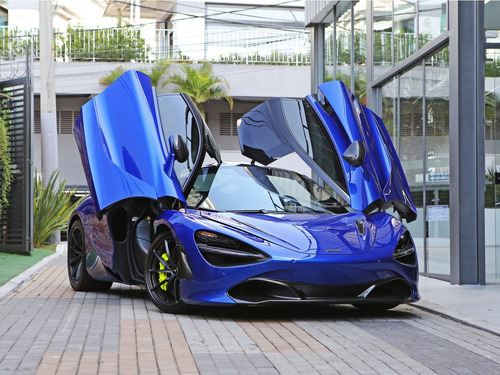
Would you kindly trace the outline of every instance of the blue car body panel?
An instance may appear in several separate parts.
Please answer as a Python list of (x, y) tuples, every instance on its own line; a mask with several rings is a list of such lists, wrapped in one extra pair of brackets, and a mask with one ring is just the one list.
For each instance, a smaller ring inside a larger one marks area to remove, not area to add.
[[(369, 109), (361, 105), (348, 88), (340, 81), (323, 83), (318, 87), (335, 112), (336, 116), (329, 116), (326, 112), (319, 110), (317, 111), (330, 133), (332, 140), (336, 146), (340, 155), (343, 155), (349, 145), (356, 141), (361, 141), (366, 149), (366, 155), (365, 160), (359, 168), (352, 167), (346, 161), (342, 159), (351, 199), (351, 206), (358, 210), (364, 210), (375, 202), (381, 202), (382, 209), (394, 204), (396, 210), (409, 222), (415, 220), (417, 213), (406, 178), (390, 137), (381, 118), (376, 115)], [(332, 122), (340, 122), (343, 132), (339, 130), (339, 125)], [(310, 101), (314, 102), (314, 97), (307, 97)]]
[[(158, 217), (155, 224), (168, 226), (182, 241), (184, 249), (189, 258), (194, 277), (190, 280), (182, 280), (182, 297), (184, 301), (197, 304), (234, 304), (238, 302), (227, 293), (230, 288), (249, 279), (256, 278), (269, 279), (289, 283), (344, 286), (353, 285), (370, 285), (392, 279), (402, 279), (410, 285), (413, 292), (409, 301), (416, 301), (420, 298), (417, 287), (418, 273), (417, 265), (411, 267), (392, 261), (392, 255), (395, 244), (405, 228), (396, 218), (384, 213), (375, 214), (368, 217), (361, 213), (351, 213), (337, 216), (312, 214), (293, 215), (289, 218), (277, 215), (218, 213), (208, 220), (202, 212), (188, 209), (185, 214), (174, 211), (164, 211)], [(198, 230), (212, 230), (244, 241), (273, 255), (271, 260), (259, 264), (237, 267), (220, 268), (209, 265), (199, 253), (192, 233)], [(360, 247), (363, 241), (353, 228), (355, 221), (363, 218), (370, 221), (372, 229), (372, 238)], [(275, 234), (280, 232), (280, 225), (286, 239), (279, 240)], [(352, 296), (345, 296), (345, 301), (352, 300)], [(335, 247), (337, 251), (326, 251)], [(379, 233), (375, 233), (375, 228), (379, 228)], [(341, 295), (337, 301), (343, 301)], [(346, 224), (346, 228), (342, 228), (342, 224)]]
[(129, 71), (120, 77), (102, 93), (91, 100), (82, 107), (80, 116), (75, 125), (74, 132), (92, 198), (98, 213), (118, 202), (133, 198), (145, 198), (157, 200), (163, 197), (171, 197), (184, 201), (184, 195), (172, 167), (174, 160), (173, 154), (168, 151), (159, 123), (156, 94), (147, 75), (134, 71)]
[[(309, 95), (306, 99), (320, 121), (339, 160), (344, 175), (336, 179), (308, 160), (304, 161), (350, 203), (353, 212), (331, 213), (270, 213), (266, 212), (242, 213), (196, 209), (187, 205), (189, 191), (183, 191), (174, 171), (175, 158), (172, 145), (165, 140), (155, 92), (148, 77), (142, 73), (131, 71), (126, 73), (102, 93), (83, 106), (74, 131), (91, 195), (82, 202), (70, 218), (70, 228), (78, 219), (83, 225), (85, 236), (86, 266), (89, 275), (96, 280), (140, 284), (144, 282), (144, 264), (140, 264), (142, 257), (133, 255), (140, 248), (139, 241), (154, 241), (138, 229), (139, 222), (151, 223), (151, 233), (170, 232), (175, 240), (175, 247), (186, 257), (191, 276), (180, 278), (181, 299), (187, 304), (218, 305), (296, 302), (363, 303), (373, 288), (380, 291), (373, 294), (373, 301), (390, 304), (417, 301), (420, 297), (418, 291), (418, 261), (403, 263), (394, 258), (395, 250), (407, 229), (398, 219), (384, 212), (371, 212), (370, 207), (386, 207), (392, 204), (407, 221), (414, 219), (416, 212), (402, 168), (381, 119), (358, 103), (343, 84), (333, 81), (320, 86), (325, 102)], [(281, 98), (274, 98), (249, 112), (237, 129), (243, 154), (256, 156), (256, 160), (266, 165), (279, 158), (297, 150), (281, 107)], [(213, 266), (201, 252), (195, 235), (199, 231), (206, 231), (228, 237), (268, 255), (263, 261), (237, 266)], [(352, 168), (341, 156), (354, 141), (361, 141), (366, 149), (366, 156), (361, 166)], [(196, 177), (201, 165), (193, 165), (189, 172)], [(259, 288), (272, 291), (257, 298)], [(184, 205), (174, 205), (164, 197), (173, 198)], [(280, 296), (282, 291), (290, 291), (294, 296)], [(236, 166), (222, 164), (216, 168), (232, 168)], [(201, 132), (199, 137), (206, 138), (208, 134)], [(410, 235), (410, 246), (415, 247)]]
[[(355, 210), (368, 211), (377, 208), (386, 209), (393, 206), (403, 218), (410, 222), (416, 219), (416, 210), (407, 181), (393, 145), (382, 120), (370, 110), (362, 106), (342, 82), (336, 81), (319, 85), (320, 90), (326, 100), (321, 101), (309, 94), (306, 99), (318, 117), (339, 158), (344, 175), (344, 179), (333, 180), (331, 175), (307, 156), (294, 135), (286, 115), (282, 98), (273, 98), (258, 106), (243, 117), (238, 129), (241, 150), (243, 154), (266, 165), (294, 151), (326, 182), (341, 196), (350, 202), (350, 206)], [(363, 162), (359, 167), (354, 167), (341, 157), (350, 145), (357, 141), (361, 141), (366, 152)]]

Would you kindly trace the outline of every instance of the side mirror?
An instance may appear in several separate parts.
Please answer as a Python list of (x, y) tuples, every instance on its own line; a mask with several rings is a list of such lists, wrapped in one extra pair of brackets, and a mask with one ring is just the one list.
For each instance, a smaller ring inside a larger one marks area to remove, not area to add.
[(360, 141), (355, 141), (347, 148), (342, 157), (349, 164), (354, 167), (358, 167), (362, 165), (363, 161), (364, 161), (366, 152), (363, 143)]
[(175, 160), (181, 163), (185, 162), (188, 159), (189, 153), (186, 143), (180, 135), (172, 135), (170, 138), (170, 143), (173, 147), (174, 154), (175, 156)]

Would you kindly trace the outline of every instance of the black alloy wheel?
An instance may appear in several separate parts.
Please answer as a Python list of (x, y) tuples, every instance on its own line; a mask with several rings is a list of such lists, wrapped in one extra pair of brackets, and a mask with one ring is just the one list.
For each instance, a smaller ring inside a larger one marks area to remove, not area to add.
[(72, 288), (76, 291), (107, 291), (111, 286), (113, 282), (95, 280), (88, 274), (86, 266), (86, 256), (84, 230), (81, 222), (77, 219), (71, 226), (68, 236), (67, 264), (69, 280)]
[(166, 313), (184, 313), (190, 310), (190, 306), (184, 303), (181, 298), (180, 271), (179, 265), (180, 263), (179, 252), (175, 245), (175, 241), (169, 232), (161, 232), (154, 240), (148, 252), (145, 268), (145, 275), (146, 287), (148, 295), (157, 308)]

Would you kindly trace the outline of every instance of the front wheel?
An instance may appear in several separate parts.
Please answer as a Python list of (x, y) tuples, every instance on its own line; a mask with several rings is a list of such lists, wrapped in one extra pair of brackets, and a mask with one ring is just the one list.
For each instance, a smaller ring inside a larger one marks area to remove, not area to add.
[(190, 310), (190, 306), (184, 303), (181, 298), (180, 271), (179, 263), (180, 261), (179, 252), (176, 247), (174, 237), (168, 232), (161, 232), (154, 240), (148, 252), (145, 267), (145, 273), (146, 289), (149, 297), (157, 308), (166, 313), (184, 313)]

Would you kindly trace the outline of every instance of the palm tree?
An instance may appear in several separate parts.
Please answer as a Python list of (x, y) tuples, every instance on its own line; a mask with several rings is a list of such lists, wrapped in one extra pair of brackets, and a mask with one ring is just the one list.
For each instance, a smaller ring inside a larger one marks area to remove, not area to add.
[(116, 68), (107, 75), (101, 78), (99, 81), (100, 84), (109, 85), (112, 83), (122, 75), (125, 71), (123, 67), (119, 66)]
[(180, 68), (182, 73), (170, 75), (165, 81), (162, 87), (168, 84), (173, 84), (178, 87), (173, 92), (183, 92), (191, 97), (203, 116), (205, 116), (204, 108), (201, 104), (211, 99), (224, 99), (229, 103), (231, 110), (233, 105), (232, 97), (229, 94), (229, 86), (226, 80), (222, 77), (213, 75), (213, 66), (208, 62), (204, 62), (201, 66), (197, 68), (187, 65)]
[(151, 73), (147, 71), (141, 71), (146, 74), (151, 78), (152, 86), (154, 87), (158, 87), (158, 83), (168, 67), (168, 66), (172, 63), (165, 60), (159, 60), (152, 69)]
[[(146, 74), (151, 78), (152, 86), (157, 87), (160, 80), (163, 75), (170, 64), (170, 62), (163, 60), (159, 60), (152, 69), (152, 72), (146, 71), (140, 71)], [(99, 81), (100, 84), (110, 85), (112, 83), (122, 75), (126, 70), (121, 66), (119, 66), (116, 68), (107, 75), (101, 78)]]

